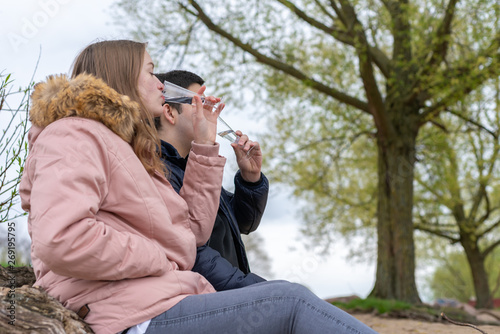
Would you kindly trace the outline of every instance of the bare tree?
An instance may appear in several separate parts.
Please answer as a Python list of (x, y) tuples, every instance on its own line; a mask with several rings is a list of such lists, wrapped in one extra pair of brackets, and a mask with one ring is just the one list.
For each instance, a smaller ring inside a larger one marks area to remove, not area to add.
[[(13, 81), (10, 74), (6, 75), (0, 72), (0, 118), (5, 125), (0, 136), (0, 156), (3, 160), (4, 164), (0, 166), (0, 223), (13, 220), (25, 214), (14, 208), (19, 200), (19, 192), (18, 187), (22, 173), (24, 161), (27, 155), (28, 109), (28, 103), (30, 90), (31, 86), (23, 89), (14, 90), (13, 85)], [(12, 102), (15, 107), (11, 106)]]

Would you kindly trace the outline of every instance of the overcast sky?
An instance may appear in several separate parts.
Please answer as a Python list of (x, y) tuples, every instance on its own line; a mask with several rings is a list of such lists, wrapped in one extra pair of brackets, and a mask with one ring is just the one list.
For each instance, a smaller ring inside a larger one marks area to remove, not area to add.
[[(123, 38), (112, 24), (112, 20), (110, 16), (112, 0), (1, 0), (0, 13), (0, 71), (11, 74), (17, 86), (25, 86), (32, 76), (39, 56), (39, 64), (34, 78), (35, 82), (42, 80), (48, 75), (68, 72), (74, 58), (85, 46), (98, 39), (108, 39)], [(279, 191), (271, 185), (271, 196), (258, 232), (265, 240), (264, 247), (272, 261), (272, 269), (275, 279), (286, 279), (304, 284), (319, 296), (323, 298), (356, 294), (365, 298), (373, 286), (376, 266), (356, 263), (346, 260), (347, 248), (340, 240), (334, 244), (331, 255), (323, 256), (305, 250), (303, 245), (304, 237), (299, 234), (300, 223), (294, 210), (296, 205), (288, 200), (291, 195)], [(234, 158), (228, 146), (221, 143), (222, 154), (229, 158), (223, 183), (229, 187), (235, 170)], [(21, 221), (17, 229), (19, 234), (26, 235), (25, 223)], [(245, 120), (241, 118), (230, 122), (241, 124), (251, 124), (251, 120)], [(253, 130), (248, 128), (247, 133), (251, 134)], [(245, 117), (242, 113), (237, 117)]]

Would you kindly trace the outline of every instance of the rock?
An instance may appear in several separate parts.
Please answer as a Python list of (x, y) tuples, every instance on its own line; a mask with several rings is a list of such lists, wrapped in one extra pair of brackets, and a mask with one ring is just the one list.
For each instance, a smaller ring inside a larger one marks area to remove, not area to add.
[[(0, 266), (0, 303), (0, 333), (18, 334), (33, 333), (62, 334), (68, 333), (75, 334), (87, 334), (94, 333), (88, 324), (79, 318), (76, 313), (67, 309), (58, 301), (54, 298), (48, 295), (42, 288), (30, 286), (35, 281), (32, 268), (26, 267), (12, 268), (7, 269)], [(30, 284), (20, 286), (18, 285), (28, 282)]]

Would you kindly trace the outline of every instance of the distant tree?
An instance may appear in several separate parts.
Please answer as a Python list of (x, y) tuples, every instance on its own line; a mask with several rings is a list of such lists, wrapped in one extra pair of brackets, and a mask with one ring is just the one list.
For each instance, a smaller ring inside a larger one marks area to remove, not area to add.
[[(372, 185), (363, 178), (360, 182), (370, 184), (361, 201), (376, 197), (377, 251), (377, 273), (372, 296), (416, 303), (420, 301), (416, 287), (413, 230), (413, 187), (417, 140), (419, 129), (487, 81), (500, 75), (499, 57), (500, 33), (497, 25), (499, 2), (490, 0), (413, 0), (398, 1), (392, 0), (296, 0), (244, 1), (222, 0), (170, 0), (142, 1), (120, 0), (118, 9), (125, 13), (117, 18), (139, 38), (148, 40), (158, 58), (162, 53), (170, 58), (161, 64), (181, 64), (188, 58), (193, 68), (206, 71), (202, 76), (220, 81), (221, 87), (242, 96), (252, 87), (255, 93), (250, 101), (256, 105), (263, 99), (267, 104), (259, 104), (267, 114), (277, 108), (277, 115), (295, 112), (306, 129), (318, 134), (311, 139), (299, 129), (284, 127), (269, 130), (278, 141), (268, 140), (266, 147), (275, 146), (273, 171), (291, 176), (290, 170), (306, 169), (298, 177), (285, 178), (298, 195), (310, 200), (308, 213), (318, 212), (304, 219), (322, 225), (328, 224), (329, 207), (337, 205), (337, 195), (344, 201), (348, 196), (339, 195), (338, 184), (353, 182), (341, 179), (331, 183), (331, 171), (340, 150), (339, 139), (349, 144), (358, 139), (371, 138), (377, 165), (375, 193), (371, 193)], [(299, 177), (303, 175), (310, 177), (316, 174), (317, 181), (310, 185)], [(356, 197), (349, 206), (359, 206)], [(352, 224), (362, 224), (352, 215)], [(350, 120), (351, 124), (341, 123), (341, 119)], [(325, 124), (319, 122), (324, 119), (330, 120)]]
[[(433, 273), (426, 280), (434, 299), (441, 298), (452, 298), (462, 302), (469, 302), (475, 295), (475, 291), (470, 267), (467, 259), (464, 253), (456, 247), (452, 247), (456, 250), (448, 252), (442, 252), (437, 265)], [(492, 288), (492, 297), (496, 298), (500, 298), (500, 249), (497, 248), (494, 252), (490, 253), (485, 262), (486, 266), (491, 269), (488, 276), (489, 283)]]
[(486, 266), (486, 258), (500, 247), (500, 174), (500, 93), (499, 80), (493, 80), (484, 89), (471, 93), (464, 102), (449, 108), (449, 116), (434, 119), (432, 126), (428, 126), (420, 132), (420, 146), (417, 156), (419, 161), (416, 168), (415, 207), (415, 228), (461, 246), (467, 259), (468, 272), (473, 278), (467, 281), (473, 282), (478, 307), (493, 307), (488, 276), (495, 268)]

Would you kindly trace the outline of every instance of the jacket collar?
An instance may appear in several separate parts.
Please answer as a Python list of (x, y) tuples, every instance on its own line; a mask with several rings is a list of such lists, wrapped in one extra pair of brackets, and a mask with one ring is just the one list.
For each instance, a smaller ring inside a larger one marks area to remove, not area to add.
[(178, 152), (176, 148), (169, 143), (165, 141), (161, 140), (161, 158), (167, 160), (177, 166), (183, 170), (185, 170), (187, 162), (188, 156), (186, 156), (186, 158), (181, 157)]
[[(128, 143), (131, 143), (135, 133), (137, 124), (141, 121), (141, 117), (139, 104), (133, 101), (127, 96), (120, 94), (110, 87), (106, 85), (104, 81), (88, 74), (81, 74), (70, 80), (65, 75), (49, 76), (45, 82), (38, 83), (35, 87), (31, 97), (30, 122), (40, 131), (53, 122), (66, 117), (81, 117), (95, 120), (102, 123)], [(37, 135), (30, 139), (35, 140)]]

